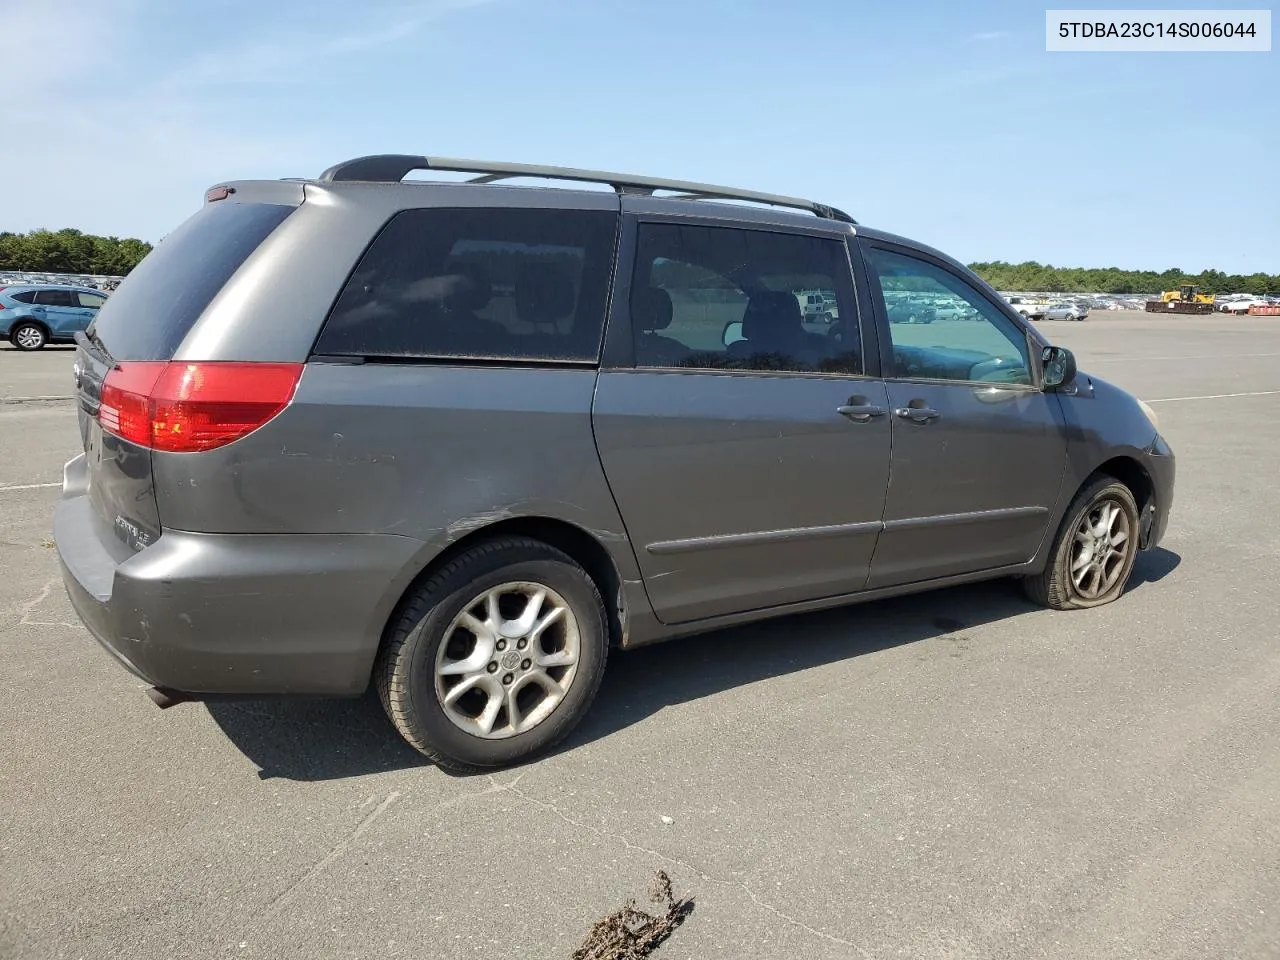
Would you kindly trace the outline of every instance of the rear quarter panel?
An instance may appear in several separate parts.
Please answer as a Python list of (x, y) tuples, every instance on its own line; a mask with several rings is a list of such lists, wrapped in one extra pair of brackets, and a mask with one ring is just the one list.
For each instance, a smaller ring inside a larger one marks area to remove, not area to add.
[(223, 448), (198, 454), (154, 453), (155, 483), (162, 525), (188, 531), (235, 533), (378, 533), (412, 537), (422, 542), (421, 564), (467, 534), (503, 519), (531, 516), (564, 520), (595, 536), (612, 554), (623, 579), (636, 579), (635, 562), (596, 453), (590, 415), (597, 374), (594, 369), (533, 369), (312, 362), (307, 366), (291, 406), (263, 428)]

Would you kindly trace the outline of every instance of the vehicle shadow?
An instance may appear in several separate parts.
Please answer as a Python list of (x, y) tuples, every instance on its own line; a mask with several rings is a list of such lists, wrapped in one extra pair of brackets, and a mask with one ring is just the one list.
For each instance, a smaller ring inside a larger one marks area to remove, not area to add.
[[(753, 624), (643, 648), (612, 658), (600, 693), (590, 713), (560, 749), (571, 749), (610, 735), (670, 705), (690, 701), (758, 681), (898, 647), (941, 638), (958, 641), (962, 631), (997, 621), (1008, 620), (1039, 610), (1012, 580), (996, 580)], [(1181, 557), (1162, 548), (1139, 554), (1126, 591), (1160, 580), (1178, 566)]]
[(1160, 546), (1156, 548), (1139, 554), (1135, 562), (1134, 569), (1126, 586), (1124, 592), (1126, 594), (1146, 584), (1161, 580), (1181, 564), (1181, 556)]
[(383, 710), (373, 685), (363, 696), (353, 699), (282, 698), (269, 700), (227, 700), (206, 702), (203, 706), (232, 743), (258, 767), (260, 780), (279, 778), (298, 781), (322, 781), (374, 774), (425, 765), (430, 762), (405, 742), (391, 724)]
[[(556, 752), (566, 751), (605, 738), (668, 707), (764, 680), (913, 643), (947, 637), (984, 624), (1017, 617), (1038, 610), (1010, 580), (999, 580), (802, 615), (778, 618), (612, 655), (601, 691), (586, 718)], [(346, 700), (311, 700), (213, 701), (203, 705), (224, 733), (259, 769), (259, 777), (307, 781), (331, 780), (427, 765), (427, 761), (400, 738), (384, 714), (372, 688), (362, 698)], [(1128, 591), (1162, 579), (1179, 566), (1180, 556), (1160, 548), (1138, 556)]]

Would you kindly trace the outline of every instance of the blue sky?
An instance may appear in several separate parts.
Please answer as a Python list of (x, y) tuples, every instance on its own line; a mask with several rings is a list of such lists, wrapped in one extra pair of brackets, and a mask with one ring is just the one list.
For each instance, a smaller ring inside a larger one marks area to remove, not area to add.
[(851, 0), (646, 0), (365, 0), (364, 5), (336, 0), (0, 0), (5, 131), (0, 157), (1, 229), (74, 226), (89, 232), (158, 238), (198, 207), (204, 187), (226, 178), (312, 176), (336, 160), (367, 153), (407, 152), (574, 165), (708, 181), (813, 197), (846, 209), (861, 221), (937, 245), (963, 260), (1032, 259), (1062, 265), (1280, 271), (1280, 54), (1047, 54), (1044, 3), (862, 3)]

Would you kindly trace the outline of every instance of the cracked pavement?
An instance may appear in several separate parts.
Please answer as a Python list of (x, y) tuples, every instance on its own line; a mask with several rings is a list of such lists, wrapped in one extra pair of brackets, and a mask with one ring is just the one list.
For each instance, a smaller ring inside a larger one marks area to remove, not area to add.
[[(1090, 370), (1152, 400), (1179, 459), (1177, 499), (1165, 550), (1141, 558), (1128, 596), (1104, 609), (1058, 614), (1029, 607), (1009, 584), (996, 583), (776, 621), (614, 656), (596, 708), (561, 751), (540, 762), (490, 775), (455, 779), (433, 768), (399, 740), (375, 701), (213, 703), (158, 710), (74, 620), (47, 539), (62, 464), (76, 449), (74, 407), (62, 401), (0, 403), (0, 683), (0, 957), (27, 958), (567, 958), (596, 919), (642, 891), (660, 866), (696, 909), (655, 956), (704, 960), (774, 958), (1260, 958), (1280, 955), (1280, 655), (1275, 564), (1280, 557), (1280, 319), (1159, 318), (1095, 313), (1086, 324), (1044, 323)], [(0, 399), (59, 396), (69, 382), (70, 350), (24, 355), (0, 345)]]

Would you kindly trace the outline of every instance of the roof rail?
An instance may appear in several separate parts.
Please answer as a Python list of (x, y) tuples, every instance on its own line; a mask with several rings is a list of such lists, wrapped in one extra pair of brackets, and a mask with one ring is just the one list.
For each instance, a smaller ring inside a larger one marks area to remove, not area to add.
[(401, 181), (410, 171), (427, 170), (481, 174), (467, 183), (488, 183), (515, 177), (554, 179), (608, 184), (618, 193), (651, 194), (655, 191), (675, 191), (680, 199), (719, 199), (740, 200), (805, 210), (823, 218), (857, 224), (852, 217), (835, 207), (800, 198), (744, 190), (723, 186), (576, 168), (410, 155), (373, 155), (348, 160), (328, 168), (318, 177), (321, 182), (355, 181), (392, 183)]

